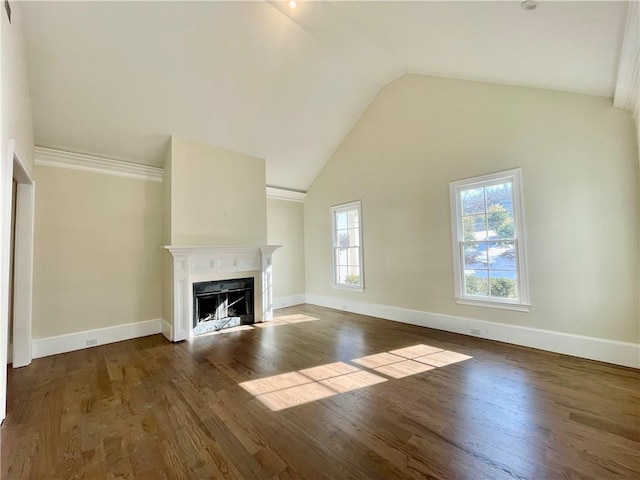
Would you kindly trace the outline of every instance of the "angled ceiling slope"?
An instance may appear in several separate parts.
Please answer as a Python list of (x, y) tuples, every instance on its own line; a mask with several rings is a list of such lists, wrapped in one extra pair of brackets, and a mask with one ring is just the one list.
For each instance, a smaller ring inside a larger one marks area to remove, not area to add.
[(613, 97), (626, 7), (625, 2), (541, 2), (535, 11), (524, 11), (518, 2), (325, 2), (300, 2), (293, 11), (283, 2), (27, 2), (19, 5), (23, 13), (36, 140), (37, 145), (119, 159), (152, 166), (161, 166), (169, 134), (175, 134), (267, 159), (267, 184), (305, 190), (382, 86), (405, 73), (418, 73), (552, 89)]

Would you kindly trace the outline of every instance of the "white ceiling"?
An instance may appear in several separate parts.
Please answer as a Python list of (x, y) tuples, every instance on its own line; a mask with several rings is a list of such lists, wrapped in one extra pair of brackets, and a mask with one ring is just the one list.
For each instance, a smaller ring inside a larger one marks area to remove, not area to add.
[(407, 72), (545, 88), (613, 97), (626, 9), (625, 2), (540, 2), (536, 10), (524, 11), (518, 2), (300, 2), (292, 11), (285, 2), (239, 2), (22, 2), (36, 144), (161, 167), (171, 133), (267, 159), (267, 184), (295, 189), (306, 189), (382, 86)]

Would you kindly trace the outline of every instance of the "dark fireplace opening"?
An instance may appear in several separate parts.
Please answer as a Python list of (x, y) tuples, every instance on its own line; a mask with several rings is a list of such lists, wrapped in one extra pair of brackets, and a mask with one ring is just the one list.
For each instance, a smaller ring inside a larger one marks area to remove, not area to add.
[(254, 278), (249, 278), (216, 281), (200, 282), (193, 284), (193, 334), (198, 335), (236, 326), (254, 323)]

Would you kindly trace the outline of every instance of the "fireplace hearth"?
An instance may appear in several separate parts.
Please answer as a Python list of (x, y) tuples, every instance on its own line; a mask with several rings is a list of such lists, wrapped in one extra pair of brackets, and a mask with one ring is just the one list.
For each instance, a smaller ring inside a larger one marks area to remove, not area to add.
[(218, 331), (225, 328), (254, 323), (254, 278), (242, 278), (217, 281), (198, 282), (193, 284), (193, 336)]

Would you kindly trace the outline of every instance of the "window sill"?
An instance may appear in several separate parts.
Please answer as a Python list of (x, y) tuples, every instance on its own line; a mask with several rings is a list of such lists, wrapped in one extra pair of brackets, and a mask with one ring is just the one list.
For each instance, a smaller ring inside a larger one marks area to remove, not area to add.
[(362, 292), (364, 291), (364, 287), (361, 285), (357, 285), (337, 284), (333, 284), (333, 288), (343, 290), (353, 291)]
[(490, 308), (502, 309), (515, 311), (526, 312), (530, 312), (531, 305), (522, 303), (512, 303), (492, 301), (478, 300), (469, 299), (465, 298), (456, 298), (456, 302), (457, 304)]

